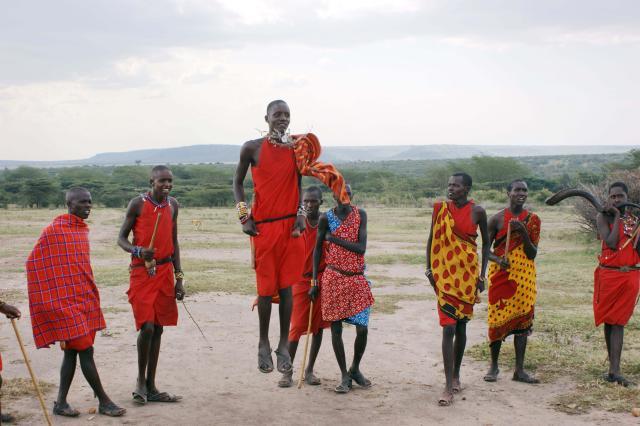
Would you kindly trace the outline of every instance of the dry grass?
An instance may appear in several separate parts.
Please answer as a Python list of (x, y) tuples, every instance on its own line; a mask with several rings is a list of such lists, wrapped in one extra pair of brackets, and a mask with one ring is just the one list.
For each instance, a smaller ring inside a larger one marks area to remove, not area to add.
[(400, 308), (399, 303), (403, 301), (418, 301), (433, 300), (433, 296), (429, 296), (425, 294), (386, 294), (384, 295), (379, 295), (375, 297), (375, 303), (372, 309), (372, 314), (393, 314)]
[[(10, 379), (3, 379), (2, 388), (1, 392), (3, 400), (13, 400), (28, 396), (33, 396), (33, 398), (37, 398), (31, 379), (23, 378), (14, 378)], [(53, 389), (54, 385), (44, 381), (39, 380), (38, 383), (42, 392), (46, 393)]]

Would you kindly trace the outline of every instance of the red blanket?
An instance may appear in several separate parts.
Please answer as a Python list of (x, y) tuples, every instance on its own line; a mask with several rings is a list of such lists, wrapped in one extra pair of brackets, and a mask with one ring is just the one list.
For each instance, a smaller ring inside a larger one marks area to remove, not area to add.
[(99, 294), (95, 283), (90, 261), (90, 250), (88, 236), (88, 227), (81, 218), (70, 214), (63, 214), (54, 219), (52, 223), (44, 229), (26, 263), (29, 303), (34, 340), (37, 348), (47, 347), (54, 342), (73, 340), (106, 327), (100, 304)]

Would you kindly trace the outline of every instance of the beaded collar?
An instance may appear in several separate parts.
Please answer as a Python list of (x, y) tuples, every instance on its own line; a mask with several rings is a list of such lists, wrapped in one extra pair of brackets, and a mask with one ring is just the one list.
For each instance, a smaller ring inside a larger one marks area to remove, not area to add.
[(282, 134), (276, 131), (268, 134), (267, 137), (267, 141), (273, 145), (279, 147), (283, 147), (290, 148), (294, 147), (295, 142), (288, 132)]
[(623, 231), (625, 235), (630, 236), (632, 235), (638, 221), (638, 219), (633, 215), (632, 215), (625, 213), (624, 215), (619, 218), (621, 219), (623, 226)]
[(169, 205), (169, 199), (168, 195), (161, 203), (156, 202), (152, 197), (150, 192), (146, 193), (140, 195), (143, 199), (143, 200), (151, 202), (155, 207), (156, 209), (159, 208), (163, 208)]

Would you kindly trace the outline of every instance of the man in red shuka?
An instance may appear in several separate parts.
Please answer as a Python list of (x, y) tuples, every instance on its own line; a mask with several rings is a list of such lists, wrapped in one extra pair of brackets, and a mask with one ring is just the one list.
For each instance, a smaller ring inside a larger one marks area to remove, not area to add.
[[(278, 371), (287, 375), (292, 368), (291, 359), (288, 348), (288, 337), (292, 307), (292, 285), (298, 281), (303, 272), (305, 258), (304, 241), (300, 236), (305, 227), (306, 214), (301, 199), (301, 177), (295, 161), (293, 141), (287, 133), (290, 120), (289, 106), (281, 99), (268, 104), (265, 119), (269, 126), (269, 133), (266, 137), (246, 142), (242, 147), (233, 183), (234, 195), (243, 232), (251, 237), (251, 242), (254, 249), (254, 266), (256, 274), (260, 331), (258, 350), (258, 367), (261, 372), (268, 373), (274, 370), (268, 334), (273, 296), (279, 296), (280, 337), (276, 351)], [(244, 180), (250, 167), (255, 190), (250, 215), (245, 201)]]
[(605, 214), (598, 213), (596, 220), (599, 237), (602, 241), (602, 251), (599, 257), (599, 265), (594, 272), (595, 284), (593, 302), (594, 317), (596, 327), (604, 322), (604, 331), (609, 361), (609, 371), (603, 375), (606, 381), (620, 384), (626, 387), (634, 384), (621, 375), (620, 363), (623, 344), (624, 328), (633, 313), (638, 297), (640, 281), (640, 257), (637, 246), (638, 240), (635, 232), (638, 225), (638, 218), (620, 206), (628, 200), (628, 187), (622, 182), (615, 182), (609, 186), (609, 197), (605, 206)]
[[(138, 360), (138, 375), (136, 388), (133, 394), (133, 401), (139, 404), (150, 402), (178, 402), (182, 397), (158, 390), (155, 383), (156, 372), (160, 349), (163, 326), (177, 326), (178, 314), (176, 300), (184, 299), (183, 276), (181, 268), (177, 224), (179, 206), (177, 200), (169, 195), (173, 185), (173, 176), (169, 168), (163, 165), (152, 168), (150, 181), (151, 191), (133, 198), (128, 205), (125, 219), (119, 234), (118, 244), (127, 252), (132, 254), (130, 269), (130, 285), (128, 296), (134, 315), (136, 328), (140, 332), (137, 340)], [(133, 230), (133, 243), (127, 239)]]
[[(293, 285), (293, 306), (289, 336), (289, 346), (292, 362), (296, 354), (300, 337), (307, 333), (309, 322), (310, 298), (308, 294), (311, 286), (312, 278), (313, 258), (316, 241), (320, 213), (319, 208), (323, 202), (321, 189), (316, 186), (310, 186), (303, 192), (303, 202), (307, 215), (306, 228), (302, 235), (305, 243), (305, 263), (304, 272), (300, 280)], [(330, 327), (331, 323), (322, 320), (321, 303), (321, 298), (317, 297), (313, 304), (311, 331), (312, 337), (308, 363), (304, 375), (305, 382), (310, 385), (321, 385), (321, 380), (313, 372), (315, 363), (322, 341), (324, 328)], [(285, 374), (279, 383), (280, 387), (290, 387), (293, 383), (292, 379), (293, 369), (289, 374)], [(322, 262), (318, 272), (320, 281), (326, 263)]]
[(45, 348), (58, 341), (64, 354), (60, 372), (60, 385), (57, 399), (54, 403), (53, 414), (69, 417), (77, 417), (81, 413), (68, 405), (67, 396), (75, 373), (78, 358), (84, 376), (99, 400), (99, 413), (114, 417), (122, 416), (127, 410), (114, 404), (103, 389), (94, 360), (94, 343), (96, 332), (106, 327), (100, 304), (100, 299), (90, 261), (89, 229), (85, 221), (89, 217), (92, 206), (92, 197), (87, 189), (76, 187), (68, 190), (66, 194), (68, 213), (58, 216), (42, 232), (26, 262), (29, 303), (34, 341), (37, 348)]

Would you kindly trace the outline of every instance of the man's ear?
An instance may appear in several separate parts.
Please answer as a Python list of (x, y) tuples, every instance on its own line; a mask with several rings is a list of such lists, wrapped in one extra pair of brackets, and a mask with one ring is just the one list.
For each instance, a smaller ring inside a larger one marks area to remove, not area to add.
[(265, 115), (264, 118), (265, 122), (269, 123), (268, 122), (268, 115)]
[(149, 182), (150, 186), (153, 186), (154, 179), (150, 179)]

